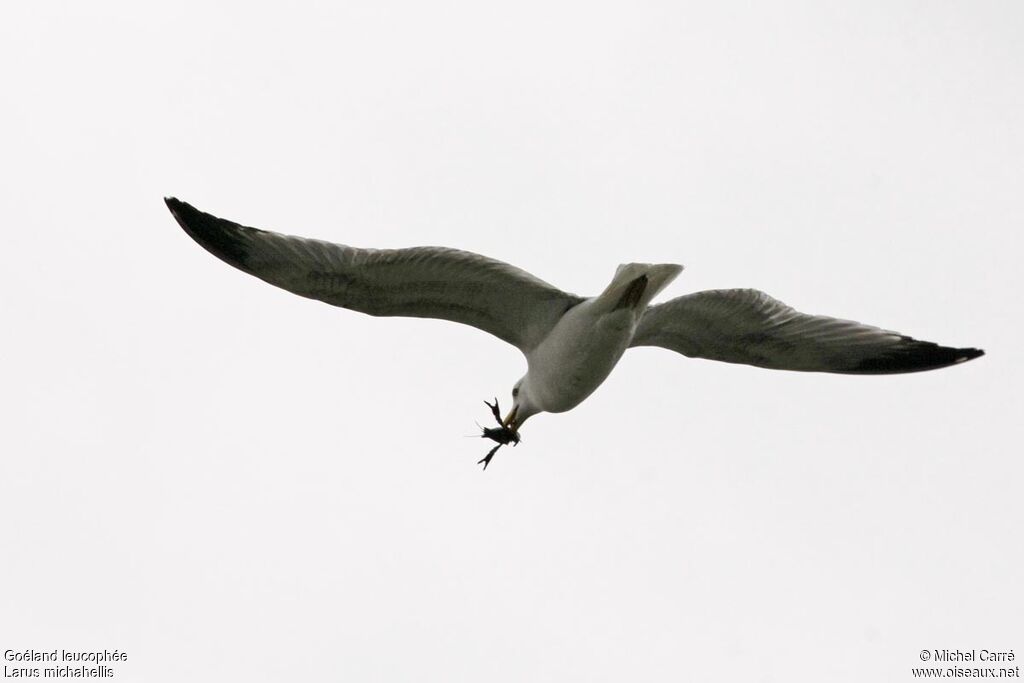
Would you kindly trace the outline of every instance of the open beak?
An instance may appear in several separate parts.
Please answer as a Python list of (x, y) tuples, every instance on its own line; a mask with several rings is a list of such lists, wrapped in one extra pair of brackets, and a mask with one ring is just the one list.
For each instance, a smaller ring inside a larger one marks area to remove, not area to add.
[(505, 428), (511, 428), (514, 432), (516, 429), (515, 421), (517, 414), (518, 410), (518, 406), (514, 406), (512, 409), (504, 419), (501, 425)]

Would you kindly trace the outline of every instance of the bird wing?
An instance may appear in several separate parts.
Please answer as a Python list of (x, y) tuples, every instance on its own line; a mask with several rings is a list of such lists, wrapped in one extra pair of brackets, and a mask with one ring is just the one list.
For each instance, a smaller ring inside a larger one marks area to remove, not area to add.
[(855, 374), (883, 374), (913, 372), (944, 367), (984, 355), (980, 349), (946, 347), (852, 321), (804, 314), (758, 290), (747, 289), (704, 291), (680, 297), (649, 308), (641, 319), (631, 346), (661, 346), (688, 356), (775, 369)]
[(567, 310), (584, 299), (565, 292), (520, 269), (479, 254), (441, 247), (420, 247), (384, 250), (364, 249), (286, 235), (245, 226), (204, 213), (177, 199), (167, 198), (166, 204), (182, 228), (199, 244), (226, 263), (295, 294), (375, 316), (404, 316), (442, 319), (474, 326), (526, 351), (538, 344)]

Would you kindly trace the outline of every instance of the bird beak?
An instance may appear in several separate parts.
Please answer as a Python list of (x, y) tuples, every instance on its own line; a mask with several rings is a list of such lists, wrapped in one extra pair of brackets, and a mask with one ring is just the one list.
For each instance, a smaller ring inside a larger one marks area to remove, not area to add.
[(502, 426), (505, 428), (511, 428), (515, 431), (515, 421), (517, 414), (518, 410), (518, 406), (514, 406), (502, 422)]

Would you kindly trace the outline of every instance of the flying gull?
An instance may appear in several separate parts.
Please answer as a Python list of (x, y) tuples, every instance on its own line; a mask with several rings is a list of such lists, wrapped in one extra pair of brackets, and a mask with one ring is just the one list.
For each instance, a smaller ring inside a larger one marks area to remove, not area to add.
[(512, 388), (513, 407), (503, 419), (496, 401), (488, 404), (499, 426), (482, 434), (498, 443), (481, 462), (485, 469), (500, 445), (519, 443), (519, 429), (528, 418), (541, 412), (566, 412), (584, 401), (607, 377), (628, 347), (659, 346), (687, 356), (774, 369), (851, 374), (895, 374), (942, 368), (984, 355), (981, 349), (947, 347), (851, 321), (804, 314), (755, 289), (704, 290), (652, 306), (649, 302), (682, 272), (681, 265), (634, 263), (619, 265), (612, 280), (598, 297), (581, 297), (563, 291), (518, 268), (478, 254), (449, 248), (363, 249), (248, 227), (210, 215), (172, 197), (164, 201), (182, 228), (205, 249), (232, 266), (295, 294), (375, 316), (403, 316), (442, 319), (474, 326), (517, 347), (527, 358), (528, 371)]

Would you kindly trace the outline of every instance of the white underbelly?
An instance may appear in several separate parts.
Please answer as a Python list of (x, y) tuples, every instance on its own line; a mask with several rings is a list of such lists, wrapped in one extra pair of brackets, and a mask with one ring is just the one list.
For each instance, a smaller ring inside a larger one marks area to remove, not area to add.
[(634, 333), (636, 320), (634, 314), (626, 309), (597, 316), (590, 312), (588, 302), (584, 302), (567, 313), (542, 343), (528, 357), (531, 398), (541, 410), (554, 413), (568, 411), (584, 400), (606, 379), (628, 346)]

